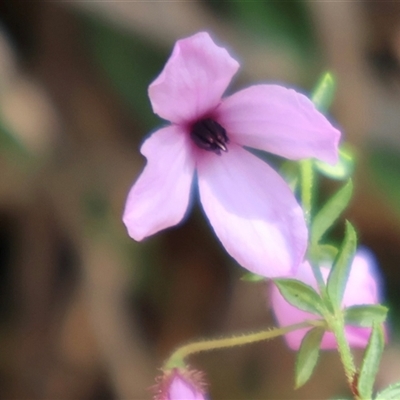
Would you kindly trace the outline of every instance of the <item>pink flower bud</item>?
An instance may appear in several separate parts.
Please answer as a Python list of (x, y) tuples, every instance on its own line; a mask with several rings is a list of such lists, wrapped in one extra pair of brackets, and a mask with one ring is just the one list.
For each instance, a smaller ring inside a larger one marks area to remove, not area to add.
[(196, 370), (182, 369), (175, 368), (171, 370), (165, 371), (163, 375), (157, 378), (156, 393), (154, 400), (206, 400), (205, 391), (204, 374), (201, 372)]
[[(376, 304), (380, 302), (379, 290), (378, 292), (380, 282), (379, 275), (374, 258), (368, 250), (359, 248), (353, 261), (347, 285), (345, 291), (342, 303), (343, 307), (366, 304)], [(271, 296), (273, 310), (279, 325), (284, 326), (299, 323), (308, 319), (317, 319), (318, 316), (298, 309), (288, 303), (283, 297), (275, 285), (272, 285)], [(366, 347), (372, 329), (353, 326), (346, 326), (345, 331), (348, 342), (353, 347)], [(317, 284), (310, 265), (308, 262), (304, 262), (293, 277), (309, 285), (318, 291)], [(288, 346), (294, 350), (298, 350), (302, 340), (305, 335), (310, 328), (295, 330), (285, 335)], [(321, 344), (321, 349), (334, 349), (337, 347), (336, 340), (332, 332), (326, 332), (323, 337)], [(329, 268), (322, 267), (321, 270), (324, 280), (326, 281), (329, 273)]]

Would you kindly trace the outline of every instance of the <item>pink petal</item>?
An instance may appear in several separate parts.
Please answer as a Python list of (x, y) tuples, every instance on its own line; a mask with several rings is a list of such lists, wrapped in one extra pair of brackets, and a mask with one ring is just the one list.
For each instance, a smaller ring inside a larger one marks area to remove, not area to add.
[(204, 396), (194, 385), (187, 381), (183, 379), (180, 375), (176, 374), (171, 383), (169, 390), (168, 400), (205, 400)]
[[(364, 304), (375, 304), (379, 303), (379, 298), (377, 285), (378, 281), (377, 273), (372, 258), (366, 250), (359, 250), (354, 259), (343, 299), (343, 306), (348, 306)], [(271, 292), (271, 299), (274, 312), (280, 326), (286, 326), (301, 322), (307, 319), (314, 319), (319, 318), (312, 314), (299, 310), (288, 303), (281, 295), (275, 285), (272, 285)], [(346, 326), (345, 330), (347, 339), (351, 347), (366, 347), (368, 342), (371, 329), (352, 326)], [(317, 285), (310, 266), (309, 262), (303, 262), (293, 277), (317, 289)], [(297, 350), (299, 349), (302, 339), (309, 329), (300, 329), (284, 336), (290, 348)], [(335, 349), (337, 346), (335, 337), (330, 331), (324, 334), (321, 346), (322, 349)], [(327, 279), (329, 272), (329, 268), (322, 268), (321, 271), (325, 280)]]
[(142, 145), (141, 152), (147, 159), (147, 164), (144, 170), (129, 192), (123, 217), (124, 222), (131, 237), (138, 241), (163, 229), (177, 224), (181, 221), (188, 207), (190, 192), (194, 171), (194, 160), (191, 156), (189, 139), (185, 133), (177, 126), (172, 125), (161, 129), (152, 134)]
[(340, 137), (340, 132), (332, 126), (328, 120), (318, 111), (310, 100), (305, 96), (292, 90), (276, 85), (256, 85), (240, 91), (229, 97), (224, 99), (217, 111), (218, 115), (218, 121), (226, 130), (231, 139), (240, 144), (266, 151), (291, 159), (315, 158), (334, 165), (338, 159), (338, 144)]
[(207, 32), (202, 32), (176, 42), (173, 51), (162, 72), (149, 87), (149, 95), (154, 112), (163, 118), (175, 123), (189, 122), (202, 116), (215, 108), (221, 100), (221, 96), (239, 67), (238, 62), (231, 57), (225, 48), (217, 46)]
[(198, 177), (201, 202), (205, 212), (216, 234), (230, 255), (238, 261), (242, 266), (255, 273), (268, 277), (286, 276), (292, 273), (303, 259), (307, 244), (307, 231), (302, 211), (293, 194), (284, 180), (272, 169), (265, 163), (247, 151), (237, 145), (231, 144), (228, 151), (220, 156), (210, 152), (205, 152), (198, 162)]
[(357, 252), (353, 262), (353, 265), (343, 299), (343, 304), (346, 306), (365, 304), (375, 304), (379, 303), (380, 296), (379, 289), (379, 274), (377, 269), (376, 262), (370, 251), (364, 248), (360, 248)]

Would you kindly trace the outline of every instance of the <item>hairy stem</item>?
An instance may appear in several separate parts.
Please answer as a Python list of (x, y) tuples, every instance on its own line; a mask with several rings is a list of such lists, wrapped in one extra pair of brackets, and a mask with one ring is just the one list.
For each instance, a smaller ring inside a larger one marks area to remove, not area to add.
[(272, 328), (256, 333), (243, 334), (239, 336), (233, 336), (225, 338), (212, 339), (190, 343), (179, 348), (172, 354), (165, 364), (165, 369), (170, 369), (176, 367), (182, 367), (184, 364), (184, 359), (190, 355), (201, 352), (233, 347), (257, 342), (274, 338), (298, 329), (318, 325), (319, 321), (314, 320), (312, 321), (307, 321), (281, 328)]

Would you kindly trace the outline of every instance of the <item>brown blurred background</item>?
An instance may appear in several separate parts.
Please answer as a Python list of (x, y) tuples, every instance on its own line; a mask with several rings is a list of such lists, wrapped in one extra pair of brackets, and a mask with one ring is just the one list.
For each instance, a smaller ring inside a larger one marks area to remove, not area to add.
[[(284, 82), (310, 91), (322, 72), (331, 69), (338, 79), (338, 91), (331, 113), (358, 155), (355, 177), (356, 195), (346, 216), (358, 227), (360, 242), (374, 250), (384, 275), (386, 301), (391, 307), (392, 340), (384, 356), (378, 382), (380, 388), (400, 379), (398, 328), (400, 308), (400, 2), (289, 2), (150, 1), (126, 2), (98, 2), (28, 1), (8, 0), (0, 4), (0, 399), (151, 399), (149, 389), (163, 361), (178, 344), (197, 337), (214, 336), (240, 331), (252, 331), (274, 324), (268, 307), (264, 284), (251, 284), (238, 281), (243, 271), (227, 256), (208, 226), (197, 203), (185, 223), (138, 244), (128, 238), (121, 219), (126, 194), (145, 162), (138, 149), (144, 137), (162, 123), (151, 111), (146, 88), (162, 68), (176, 40), (201, 30), (208, 30), (240, 60), (243, 67), (230, 90), (259, 81)], [(323, 353), (316, 375), (303, 389), (293, 391), (293, 355), (280, 339), (243, 348), (192, 357), (192, 365), (207, 372), (212, 399), (318, 399), (349, 395), (336, 353)], [(337, 188), (339, 183), (324, 181), (320, 184), (326, 196)], [(339, 225), (337, 237), (343, 233)]]

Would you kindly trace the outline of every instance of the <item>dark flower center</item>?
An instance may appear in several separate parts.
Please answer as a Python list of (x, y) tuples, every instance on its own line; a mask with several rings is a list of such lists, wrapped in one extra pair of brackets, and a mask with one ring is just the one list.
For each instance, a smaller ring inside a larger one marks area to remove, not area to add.
[(226, 131), (223, 127), (211, 118), (207, 118), (201, 120), (197, 122), (192, 126), (190, 134), (192, 139), (199, 148), (206, 150), (215, 152), (217, 154), (221, 154), (221, 150), (225, 152), (227, 151), (226, 144), (230, 142), (227, 136)]

